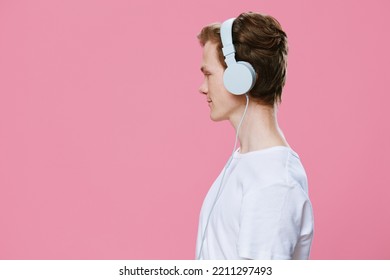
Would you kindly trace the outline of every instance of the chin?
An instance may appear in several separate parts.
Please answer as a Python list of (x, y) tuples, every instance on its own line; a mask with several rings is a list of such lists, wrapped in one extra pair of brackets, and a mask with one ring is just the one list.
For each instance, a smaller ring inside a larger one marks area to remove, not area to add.
[(210, 115), (210, 119), (215, 122), (219, 122), (228, 119), (222, 116), (219, 116), (211, 114)]

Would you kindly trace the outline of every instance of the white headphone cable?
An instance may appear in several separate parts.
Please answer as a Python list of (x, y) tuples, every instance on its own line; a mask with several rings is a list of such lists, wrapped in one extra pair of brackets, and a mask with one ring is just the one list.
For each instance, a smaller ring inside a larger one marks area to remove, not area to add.
[(217, 201), (222, 193), (223, 187), (222, 189), (223, 183), (223, 182), (226, 172), (230, 165), (233, 158), (234, 154), (235, 153), (238, 140), (239, 132), (243, 121), (247, 112), (248, 107), (249, 103), (249, 98), (247, 94), (245, 94), (246, 100), (246, 104), (244, 112), (242, 117), (237, 128), (236, 133), (235, 141), (232, 153), (224, 169), (223, 175), (222, 176), (221, 181), (217, 194), (210, 211), (207, 220), (205, 228), (203, 232), (201, 244), (199, 252), (197, 258), (199, 261), (202, 252), (203, 246), (205, 239), (206, 233), (209, 223), (212, 212), (215, 206)]

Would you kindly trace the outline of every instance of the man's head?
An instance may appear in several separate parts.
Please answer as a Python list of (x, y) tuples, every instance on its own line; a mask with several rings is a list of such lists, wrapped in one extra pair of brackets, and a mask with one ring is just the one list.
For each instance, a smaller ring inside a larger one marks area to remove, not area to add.
[[(233, 44), (234, 44), (236, 51), (235, 57), (237, 61), (246, 61), (250, 63), (255, 70), (257, 77), (254, 87), (250, 90), (249, 95), (255, 100), (262, 104), (271, 106), (281, 101), (282, 90), (285, 83), (287, 67), (287, 56), (288, 50), (287, 41), (287, 37), (277, 20), (270, 16), (250, 12), (244, 13), (235, 19), (232, 29)], [(218, 59), (223, 68), (227, 68), (222, 51), (222, 45), (220, 35), (220, 24), (212, 24), (203, 28), (198, 38), (203, 47), (209, 42), (216, 46)]]

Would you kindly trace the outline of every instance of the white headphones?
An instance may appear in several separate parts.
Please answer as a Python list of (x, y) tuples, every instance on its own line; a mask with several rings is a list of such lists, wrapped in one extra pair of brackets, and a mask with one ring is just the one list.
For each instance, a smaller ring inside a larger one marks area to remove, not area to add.
[(232, 28), (235, 18), (231, 18), (222, 23), (220, 30), (222, 45), (223, 46), (222, 50), (227, 66), (227, 68), (224, 73), (223, 79), (225, 88), (231, 93), (235, 95), (240, 95), (245, 94), (251, 90), (255, 83), (256, 79), (256, 75), (255, 71), (253, 67), (250, 63), (243, 61), (236, 61), (235, 56), (235, 48), (233, 44), (232, 33)]

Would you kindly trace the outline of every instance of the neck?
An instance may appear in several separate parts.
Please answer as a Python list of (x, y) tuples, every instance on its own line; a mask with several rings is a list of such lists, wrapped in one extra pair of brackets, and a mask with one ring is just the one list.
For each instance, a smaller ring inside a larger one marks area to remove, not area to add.
[[(249, 103), (246, 115), (240, 128), (238, 137), (240, 142), (240, 152), (245, 153), (277, 146), (289, 146), (283, 134), (278, 125), (277, 118), (277, 108), (275, 104), (273, 107), (259, 104), (251, 99)], [(234, 115), (229, 119), (233, 126), (237, 131), (239, 123), (244, 112), (245, 105)]]

